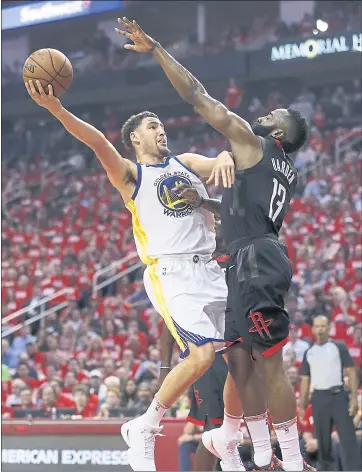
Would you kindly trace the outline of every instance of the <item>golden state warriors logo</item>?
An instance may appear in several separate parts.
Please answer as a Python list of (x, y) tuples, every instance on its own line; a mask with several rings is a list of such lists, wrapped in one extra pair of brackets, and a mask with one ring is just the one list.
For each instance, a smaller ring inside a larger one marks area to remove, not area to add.
[(157, 183), (157, 193), (160, 203), (164, 206), (164, 215), (171, 216), (177, 218), (181, 218), (188, 215), (193, 211), (192, 207), (181, 199), (179, 197), (175, 191), (175, 188), (182, 184), (192, 185), (192, 184), (189, 178), (183, 175), (173, 175), (167, 174), (161, 177)]

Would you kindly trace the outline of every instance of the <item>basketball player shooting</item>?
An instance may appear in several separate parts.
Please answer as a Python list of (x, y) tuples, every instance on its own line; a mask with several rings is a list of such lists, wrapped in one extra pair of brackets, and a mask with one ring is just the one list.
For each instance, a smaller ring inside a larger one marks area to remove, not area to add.
[[(162, 123), (154, 113), (143, 112), (128, 119), (121, 130), (124, 143), (135, 152), (137, 163), (124, 159), (100, 131), (67, 111), (53, 94), (52, 85), (48, 86), (47, 95), (39, 81), (30, 81), (26, 85), (28, 93), (35, 102), (49, 111), (76, 138), (93, 150), (106, 171), (110, 181), (119, 192), (132, 216), (133, 230), (138, 254), (147, 267), (144, 274), (145, 289), (153, 305), (163, 318), (185, 359), (169, 373), (146, 413), (140, 417), (122, 425), (121, 432), (130, 449), (129, 457), (132, 470), (156, 471), (154, 459), (155, 438), (161, 431), (160, 423), (167, 409), (212, 365), (216, 351), (225, 347), (224, 334), (227, 291), (224, 274), (216, 262), (211, 260), (216, 245), (214, 216), (203, 207), (197, 210), (180, 199), (175, 189), (182, 184), (192, 185), (204, 198), (209, 197), (200, 177), (209, 178), (216, 164), (224, 177), (224, 185), (231, 187), (234, 177), (234, 163), (229, 153), (224, 151), (217, 160), (189, 153), (174, 158), (167, 146), (167, 137)], [(225, 426), (238, 422), (242, 414), (234, 383), (229, 375), (224, 392), (224, 403), (229, 415)], [(233, 470), (234, 457), (232, 452), (223, 460), (228, 470)], [(228, 437), (228, 444), (238, 443), (240, 438), (237, 433)]]
[[(272, 454), (267, 417), (268, 406), (283, 456), (283, 469), (289, 471), (312, 470), (304, 461), (300, 452), (296, 413), (296, 401), (292, 387), (284, 371), (281, 348), (286, 344), (289, 330), (289, 318), (284, 306), (284, 298), (290, 287), (292, 271), (286, 248), (278, 239), (278, 234), (288, 209), (297, 184), (297, 174), (293, 163), (287, 154), (297, 151), (306, 142), (308, 133), (307, 125), (299, 111), (291, 109), (278, 109), (259, 119), (253, 127), (239, 116), (231, 112), (221, 103), (210, 96), (201, 83), (169, 54), (159, 43), (143, 32), (136, 22), (124, 18), (117, 20), (124, 30), (116, 30), (134, 43), (123, 46), (128, 50), (152, 54), (180, 96), (186, 101), (214, 128), (226, 137), (230, 143), (236, 171), (235, 182), (231, 188), (224, 189), (220, 212), (223, 234), (231, 256), (226, 273), (228, 289), (228, 308), (226, 314), (225, 339), (228, 343), (229, 369), (238, 389), (253, 444), (255, 466), (264, 470), (275, 470), (275, 459)], [(204, 434), (203, 443), (223, 459), (226, 436), (221, 428)], [(212, 176), (218, 182), (220, 171), (216, 165)], [(200, 208), (207, 208), (207, 203), (203, 200)]]

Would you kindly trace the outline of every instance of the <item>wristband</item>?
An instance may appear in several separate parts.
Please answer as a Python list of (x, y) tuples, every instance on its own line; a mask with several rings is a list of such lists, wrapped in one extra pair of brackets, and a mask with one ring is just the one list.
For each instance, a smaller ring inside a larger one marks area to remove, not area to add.
[(200, 204), (196, 207), (193, 208), (199, 208), (203, 205), (205, 200), (203, 199), (205, 198), (201, 197)]
[(168, 366), (161, 366), (160, 369), (170, 369), (170, 367)]

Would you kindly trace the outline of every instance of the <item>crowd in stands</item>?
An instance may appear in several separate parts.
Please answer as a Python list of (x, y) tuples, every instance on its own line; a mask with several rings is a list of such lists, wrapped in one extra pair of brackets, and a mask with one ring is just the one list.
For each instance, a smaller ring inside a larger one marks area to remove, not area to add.
[[(10, 333), (2, 342), (2, 418), (14, 418), (29, 414), (39, 417), (103, 418), (140, 415), (146, 410), (158, 388), (161, 320), (147, 298), (142, 281), (143, 268), (139, 267), (130, 224), (130, 215), (93, 154), (66, 133), (57, 121), (51, 119), (42, 122), (6, 121), (3, 126), (2, 265), (2, 328)], [(294, 158), (300, 173), (298, 192), (283, 228), (281, 238), (287, 245), (294, 271), (292, 286), (287, 302), (292, 324), (289, 344), (285, 348), (285, 367), (298, 395), (299, 389), (299, 367), (305, 350), (313, 340), (312, 322), (315, 315), (326, 314), (331, 322), (331, 338), (345, 340), (361, 378), (362, 348), (362, 249), (361, 224), (362, 194), (361, 177), (362, 165), (361, 128), (357, 126), (361, 111), (361, 82), (355, 81), (314, 90), (303, 87), (289, 96), (273, 84), (268, 93), (255, 95), (231, 81), (226, 93), (226, 101), (237, 95), (232, 108), (251, 121), (271, 109), (291, 103), (301, 110), (311, 124), (311, 135), (308, 143)], [(195, 115), (179, 117), (163, 117), (169, 137), (169, 146), (175, 154), (190, 151), (213, 157), (226, 147), (224, 140)], [(120, 142), (120, 127), (125, 118), (114, 107), (80, 110), (80, 116), (96, 125), (128, 157), (132, 157)], [(318, 448), (313, 433), (313, 418), (309, 407), (299, 424), (306, 451), (312, 458)], [(187, 417), (190, 399), (186, 393), (169, 412), (170, 416)], [(95, 284), (128, 268), (130, 273), (99, 289)], [(64, 288), (68, 289), (39, 308), (38, 301)], [(60, 303), (66, 304), (64, 308), (40, 319), (41, 313)], [(4, 318), (27, 306), (27, 312), (4, 323)], [(11, 333), (20, 320), (37, 320)], [(109, 271), (94, 280), (95, 272), (108, 267)], [(212, 196), (220, 197), (220, 190), (210, 186)], [(178, 362), (178, 351), (174, 352), (172, 366)]]
[[(301, 21), (289, 25), (279, 19), (267, 14), (254, 17), (250, 24), (243, 24), (242, 17), (240, 19), (241, 26), (232, 22), (220, 25), (217, 31), (213, 30), (208, 32), (206, 41), (202, 44), (198, 44), (196, 31), (189, 34), (185, 32), (175, 37), (157, 37), (175, 58), (183, 58), (194, 55), (217, 54), (230, 50), (243, 51), (260, 49), (269, 43), (301, 37), (310, 37), (317, 32), (316, 25), (317, 18), (328, 23), (328, 33), (332, 34), (339, 31), (358, 31), (360, 27), (361, 11), (361, 3), (351, 1), (339, 6), (336, 2), (317, 2), (314, 14), (305, 14)], [(142, 54), (131, 54), (122, 48), (126, 40), (120, 36), (118, 43), (110, 39), (109, 35), (99, 28), (95, 32), (93, 36), (86, 35), (82, 41), (77, 40), (77, 49), (67, 47), (60, 43), (56, 46), (69, 57), (77, 74), (106, 70), (113, 70), (131, 68), (152, 64), (153, 60)], [(22, 70), (23, 64), (17, 61), (11, 66), (5, 62), (2, 67), (2, 80), (5, 85), (15, 81), (20, 82), (22, 78)]]

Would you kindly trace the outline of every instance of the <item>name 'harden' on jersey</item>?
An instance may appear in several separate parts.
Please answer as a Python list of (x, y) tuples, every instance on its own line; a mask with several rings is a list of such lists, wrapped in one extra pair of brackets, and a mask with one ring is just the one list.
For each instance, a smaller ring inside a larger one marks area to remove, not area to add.
[(271, 137), (261, 138), (263, 152), (263, 156), (260, 162), (253, 167), (243, 171), (237, 171), (235, 177), (235, 183), (232, 188), (224, 190), (221, 206), (221, 216), (223, 235), (228, 245), (238, 239), (273, 234), (277, 236), (290, 205), (291, 200), (294, 194), (297, 182), (297, 172), (292, 161), (284, 152), (279, 143)]

